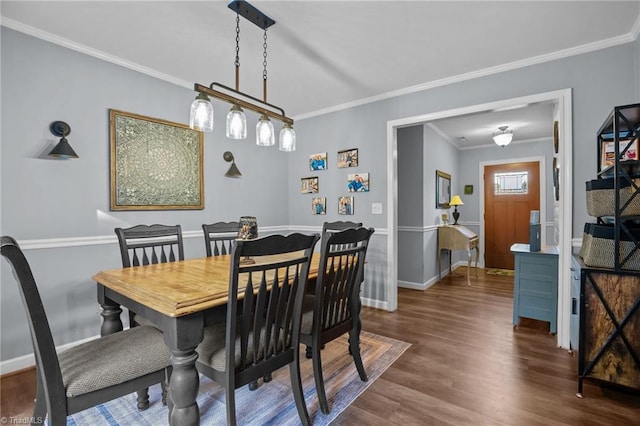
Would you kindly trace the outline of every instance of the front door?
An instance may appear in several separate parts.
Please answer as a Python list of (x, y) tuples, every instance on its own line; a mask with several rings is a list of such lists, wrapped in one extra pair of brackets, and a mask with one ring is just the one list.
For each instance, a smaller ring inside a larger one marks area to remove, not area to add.
[(530, 210), (540, 210), (540, 191), (539, 176), (540, 162), (532, 162), (516, 163), (485, 166), (484, 171), (485, 235), (485, 268), (514, 269), (514, 258), (510, 250), (512, 243), (529, 243), (529, 232)]

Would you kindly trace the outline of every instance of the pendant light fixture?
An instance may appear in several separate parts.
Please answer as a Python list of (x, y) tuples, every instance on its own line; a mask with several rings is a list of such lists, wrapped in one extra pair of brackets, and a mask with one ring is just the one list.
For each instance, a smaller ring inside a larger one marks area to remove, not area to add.
[[(246, 139), (246, 119), (243, 108), (260, 114), (260, 118), (256, 127), (256, 144), (260, 146), (271, 146), (275, 144), (275, 131), (271, 119), (277, 120), (283, 123), (283, 127), (280, 133), (279, 147), (280, 151), (294, 151), (296, 147), (296, 136), (293, 127), (293, 120), (287, 116), (282, 108), (267, 102), (267, 29), (276, 22), (244, 0), (233, 0), (227, 6), (236, 12), (236, 59), (235, 63), (236, 71), (235, 77), (236, 81), (235, 89), (213, 82), (207, 87), (196, 83), (193, 88), (198, 94), (192, 104), (190, 118), (190, 127), (194, 129), (209, 132), (213, 130), (214, 114), (210, 96), (232, 104), (231, 109), (227, 116), (226, 125), (226, 136), (233, 139)], [(263, 100), (258, 99), (239, 90), (239, 16), (243, 17), (264, 30), (263, 55)]]
[[(231, 139), (246, 139), (247, 128), (246, 117), (241, 107), (237, 104), (233, 104), (233, 105), (227, 116), (226, 123), (226, 136)], [(240, 29), (239, 25), (240, 17), (239, 13), (236, 13), (236, 56), (234, 64), (235, 66), (235, 90), (239, 92), (239, 73), (240, 69), (239, 52), (239, 43)]]
[(499, 131), (493, 134), (493, 139), (496, 144), (501, 147), (505, 147), (511, 143), (513, 136), (513, 131), (507, 130), (509, 126), (500, 126)]

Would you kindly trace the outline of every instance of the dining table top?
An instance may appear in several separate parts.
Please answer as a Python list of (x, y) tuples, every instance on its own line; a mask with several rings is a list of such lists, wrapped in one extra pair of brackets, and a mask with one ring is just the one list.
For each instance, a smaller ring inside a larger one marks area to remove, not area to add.
[[(227, 303), (229, 290), (231, 255), (222, 255), (171, 262), (99, 271), (91, 278), (99, 284), (148, 307), (170, 317), (178, 317), (223, 305)], [(253, 257), (257, 263), (283, 261), (301, 253)], [(309, 279), (315, 279), (318, 274), (320, 254), (314, 252), (309, 269)]]

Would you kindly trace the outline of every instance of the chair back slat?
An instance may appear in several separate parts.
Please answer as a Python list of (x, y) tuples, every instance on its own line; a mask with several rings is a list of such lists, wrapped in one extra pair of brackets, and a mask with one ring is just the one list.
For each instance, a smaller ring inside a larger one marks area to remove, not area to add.
[(46, 393), (47, 412), (64, 412), (66, 405), (65, 392), (58, 358), (46, 313), (31, 269), (23, 253), (15, 239), (8, 236), (2, 236), (0, 252), (12, 266), (13, 273), (17, 281), (23, 305), (26, 312), (34, 350), (38, 379)]
[(218, 222), (211, 224), (204, 224), (202, 225), (204, 236), (206, 253), (208, 257), (230, 254), (233, 244), (238, 234), (239, 222), (235, 221), (229, 222)]
[[(322, 235), (324, 239), (325, 234), (344, 230), (346, 229), (363, 227), (361, 222), (343, 221), (335, 221), (333, 222), (324, 222), (323, 226)], [(333, 247), (334, 250), (338, 250), (344, 247), (339, 245)]]
[(314, 321), (320, 324), (320, 332), (344, 325), (346, 331), (352, 323), (354, 314), (358, 312), (357, 308), (360, 296), (360, 287), (363, 280), (365, 258), (370, 237), (374, 232), (373, 228), (368, 229), (362, 228), (350, 228), (340, 231), (324, 234), (321, 251), (320, 267), (316, 289), (316, 312), (314, 312)]
[[(240, 357), (239, 364), (235, 365), (235, 345), (227, 345), (227, 368), (237, 372), (252, 368), (258, 368), (263, 363), (277, 362), (276, 358), (283, 357), (288, 362), (293, 358), (293, 346), (298, 344), (302, 304), (302, 300), (308, 277), (309, 265), (313, 249), (319, 238), (318, 234), (312, 235), (292, 234), (288, 236), (276, 235), (250, 240), (239, 240), (232, 250), (232, 261), (230, 273), (230, 288), (227, 309), (227, 342), (240, 341)], [(284, 254), (277, 262), (260, 261), (260, 256)], [(243, 294), (241, 317), (238, 322), (238, 293)], [(249, 256), (256, 263), (250, 264), (240, 263)]]
[(178, 260), (184, 260), (184, 252), (182, 234), (180, 225), (171, 226), (155, 224), (153, 225), (139, 225), (129, 228), (116, 228), (115, 232), (118, 238), (121, 252), (123, 267), (137, 266), (161, 263), (172, 262)]

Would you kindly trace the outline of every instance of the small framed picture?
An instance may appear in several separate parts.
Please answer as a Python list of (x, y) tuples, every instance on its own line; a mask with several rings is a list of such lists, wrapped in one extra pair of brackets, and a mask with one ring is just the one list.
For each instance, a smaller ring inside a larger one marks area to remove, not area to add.
[(326, 213), (326, 198), (324, 197), (316, 197), (312, 199), (312, 214), (317, 215), (325, 215)]
[(318, 181), (319, 181), (318, 177), (304, 177), (306, 178), (301, 178), (301, 193), (305, 194), (306, 193), (318, 193), (319, 187)]
[(322, 153), (316, 153), (309, 156), (309, 165), (311, 171), (326, 170), (327, 168), (327, 153), (326, 152)]
[[(630, 139), (619, 141), (619, 154), (629, 145), (625, 153), (620, 155), (620, 161), (638, 160), (638, 137), (632, 141)], [(615, 160), (615, 141), (605, 141), (602, 143), (601, 160), (601, 168), (605, 168), (614, 164)]]
[(337, 156), (337, 168), (358, 167), (358, 148), (355, 149), (350, 149), (346, 150), (338, 151)]
[(340, 196), (338, 200), (338, 211), (339, 215), (354, 215), (354, 196)]
[(347, 179), (347, 188), (349, 192), (369, 192), (369, 173), (356, 173), (354, 174), (348, 174)]

